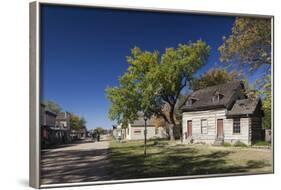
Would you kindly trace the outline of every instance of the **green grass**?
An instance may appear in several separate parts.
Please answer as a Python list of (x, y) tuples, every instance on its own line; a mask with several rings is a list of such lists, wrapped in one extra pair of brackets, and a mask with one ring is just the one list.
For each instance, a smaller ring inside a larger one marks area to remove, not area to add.
[(223, 146), (226, 147), (231, 147), (232, 146), (231, 143), (224, 142)]
[(240, 141), (236, 141), (238, 142), (235, 142), (233, 146), (238, 147), (246, 147), (248, 146), (244, 143)]
[(271, 146), (271, 143), (266, 141), (258, 141), (256, 142), (252, 145), (259, 146)]
[(143, 153), (144, 149), (143, 141), (128, 141), (125, 143), (119, 143), (113, 140), (110, 144), (109, 156), (111, 163), (109, 171), (113, 178), (114, 179), (132, 179), (139, 178), (160, 177), (207, 174), (229, 173), (242, 172), (270, 172), (272, 169), (271, 165), (272, 155), (272, 151), (266, 150), (268, 151), (251, 149), (227, 147), (215, 147), (207, 145), (184, 145), (172, 143), (168, 141), (155, 141), (149, 141), (147, 147), (147, 156), (145, 157)]

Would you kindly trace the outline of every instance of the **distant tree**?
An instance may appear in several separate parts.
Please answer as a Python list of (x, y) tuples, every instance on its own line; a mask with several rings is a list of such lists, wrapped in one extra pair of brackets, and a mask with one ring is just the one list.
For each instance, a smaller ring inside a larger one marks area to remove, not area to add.
[(58, 103), (54, 101), (50, 100), (46, 100), (48, 101), (43, 102), (47, 109), (48, 109), (53, 112), (57, 114), (62, 111), (62, 109)]
[(223, 44), (219, 47), (220, 57), (221, 62), (226, 63), (231, 63), (238, 64), (241, 66), (245, 66), (251, 70), (249, 71), (253, 71), (263, 65), (269, 70), (271, 66), (271, 47), (272, 43), (271, 38), (271, 19), (260, 18), (242, 17), (237, 17), (233, 25), (232, 30), (232, 34), (228, 37), (223, 37)]
[(82, 128), (86, 126), (86, 121), (84, 117), (81, 117), (79, 120), (79, 127)]
[(77, 115), (72, 113), (71, 116), (70, 121), (70, 125), (71, 129), (76, 130), (82, 129), (81, 128), (80, 121), (80, 117)]
[(220, 68), (216, 68), (214, 69), (210, 69), (199, 78), (193, 80), (192, 85), (192, 89), (195, 90), (196, 90), (216, 85), (225, 83), (230, 81), (237, 80), (239, 75), (238, 76), (238, 72), (234, 71), (229, 73), (226, 69)]
[(97, 134), (102, 135), (100, 134), (105, 134), (106, 132), (106, 130), (102, 127), (98, 127), (94, 129), (94, 132)]
[[(106, 88), (107, 96), (111, 103), (109, 114), (110, 119), (115, 119), (120, 123), (128, 123), (138, 118), (138, 114), (140, 111), (149, 117), (156, 116), (162, 117), (168, 124), (170, 129), (170, 139), (174, 140), (173, 129), (176, 125), (175, 119), (175, 106), (183, 89), (188, 87), (193, 75), (206, 61), (208, 57), (210, 48), (206, 43), (199, 39), (196, 43), (179, 44), (176, 48), (167, 48), (165, 52), (160, 56), (159, 51), (148, 52), (150, 51), (142, 51), (137, 47), (132, 49), (132, 55), (127, 57), (129, 65), (127, 72), (119, 78), (119, 87)], [(163, 112), (163, 107), (166, 106), (169, 108), (168, 115)]]

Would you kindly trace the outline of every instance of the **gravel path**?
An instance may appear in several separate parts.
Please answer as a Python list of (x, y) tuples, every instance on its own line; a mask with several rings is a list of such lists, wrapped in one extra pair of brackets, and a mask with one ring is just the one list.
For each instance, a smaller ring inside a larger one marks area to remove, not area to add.
[(77, 143), (73, 144), (64, 145), (54, 149), (43, 150), (41, 154), (41, 174), (42, 184), (66, 183), (77, 182), (85, 182), (101, 180), (106, 180), (110, 179), (107, 173), (107, 168), (109, 164), (108, 155), (109, 141), (93, 142), (89, 140), (85, 140)]

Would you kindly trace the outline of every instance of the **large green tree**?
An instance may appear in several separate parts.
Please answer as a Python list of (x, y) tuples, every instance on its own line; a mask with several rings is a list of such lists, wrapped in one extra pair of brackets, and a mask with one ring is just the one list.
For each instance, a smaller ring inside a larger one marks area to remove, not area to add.
[(211, 69), (206, 72), (201, 76), (200, 77), (193, 80), (192, 85), (192, 89), (195, 90), (196, 90), (208, 87), (208, 86), (212, 86), (225, 83), (230, 81), (237, 80), (239, 76), (238, 72), (234, 71), (233, 72), (229, 72), (225, 69), (221, 68), (214, 68), (216, 69)]
[(53, 112), (57, 114), (62, 111), (62, 109), (60, 105), (56, 102), (52, 100), (48, 100), (43, 102), (47, 109), (48, 109)]
[(272, 46), (271, 37), (271, 19), (260, 18), (242, 17), (237, 17), (233, 25), (232, 30), (232, 34), (227, 37), (223, 37), (223, 44), (219, 47), (220, 57), (221, 62), (228, 63), (234, 63), (244, 67), (245, 66), (252, 71), (254, 71), (262, 65), (266, 67), (269, 71), (271, 67), (271, 44)]
[(255, 72), (257, 69), (262, 68), (266, 70), (261, 77), (255, 82), (254, 86), (255, 90), (250, 95), (256, 96), (257, 95), (261, 96), (263, 100), (263, 108), (265, 112), (264, 123), (264, 127), (270, 128), (271, 124), (271, 101), (272, 97), (271, 90), (271, 74), (272, 52), (271, 19), (261, 18), (241, 17), (237, 17), (233, 25), (232, 30), (232, 34), (228, 37), (223, 38), (224, 42), (219, 48), (221, 62), (233, 65), (234, 64), (239, 66), (244, 69), (248, 69), (252, 72)]
[[(107, 96), (111, 103), (111, 107), (109, 111), (109, 119), (116, 120), (120, 123), (126, 124), (138, 118), (138, 113), (143, 112), (148, 117), (154, 116), (158, 117), (162, 117), (169, 126), (170, 130), (170, 138), (174, 140), (173, 129), (176, 125), (175, 118), (175, 108), (178, 100), (183, 89), (189, 87), (190, 82), (193, 78), (193, 74), (205, 63), (208, 57), (210, 48), (206, 43), (201, 40), (196, 41), (198, 42), (192, 43), (179, 44), (176, 48), (167, 48), (162, 55), (157, 51), (143, 51), (139, 48), (136, 47), (131, 50), (131, 55), (127, 57), (127, 61), (129, 64), (127, 71), (119, 79), (119, 86), (115, 87), (106, 88)], [(168, 107), (168, 111), (163, 109)]]

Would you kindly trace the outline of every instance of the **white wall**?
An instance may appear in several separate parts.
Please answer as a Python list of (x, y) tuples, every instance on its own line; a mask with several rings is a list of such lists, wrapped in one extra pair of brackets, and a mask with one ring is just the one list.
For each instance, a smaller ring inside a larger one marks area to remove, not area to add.
[(240, 118), (240, 134), (233, 134), (233, 119), (226, 119), (224, 122), (224, 135), (225, 133), (224, 141), (232, 144), (238, 141), (240, 141), (248, 145), (252, 144), (251, 143), (249, 136), (249, 118)]
[[(146, 129), (142, 126), (131, 126), (130, 123), (128, 129), (126, 129), (126, 136), (128, 140), (140, 140), (144, 139), (144, 129)], [(156, 138), (163, 138), (167, 137), (166, 133), (163, 127), (158, 127), (158, 132), (156, 135), (156, 127), (152, 126), (147, 126), (147, 139)], [(136, 133), (136, 131), (140, 131), (140, 133)], [(128, 132), (129, 130), (129, 134)]]
[[(183, 140), (188, 140), (185, 138), (185, 134), (187, 131), (187, 122), (188, 120), (192, 120), (192, 139), (196, 142), (202, 142), (212, 144), (215, 140), (217, 136), (217, 120), (219, 119), (223, 119), (224, 139), (225, 142), (234, 143), (239, 140), (240, 141), (246, 144), (249, 144), (249, 119), (247, 118), (241, 118), (240, 121), (240, 134), (233, 134), (233, 120), (231, 119), (227, 119), (226, 116), (226, 109), (216, 109), (212, 110), (204, 111), (184, 112), (183, 115), (183, 125), (182, 123), (183, 131)], [(207, 134), (202, 134), (201, 131), (201, 120), (204, 120), (202, 119), (207, 119)]]

